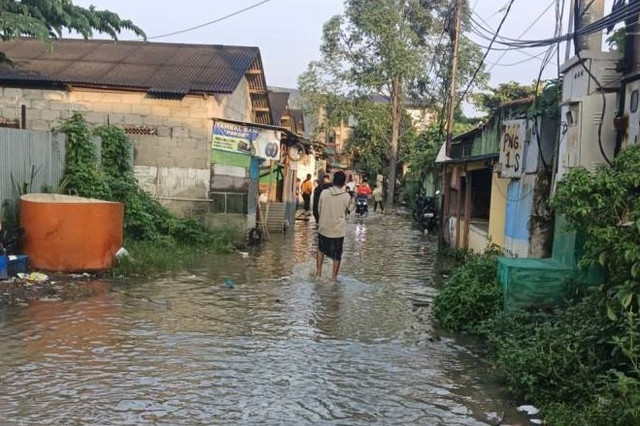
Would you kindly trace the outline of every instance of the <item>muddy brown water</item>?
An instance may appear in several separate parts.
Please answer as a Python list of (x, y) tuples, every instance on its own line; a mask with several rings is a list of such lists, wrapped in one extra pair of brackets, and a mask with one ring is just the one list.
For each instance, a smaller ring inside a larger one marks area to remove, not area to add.
[[(314, 236), (313, 223), (299, 223), (294, 236), (272, 235), (272, 241), (244, 256), (237, 254), (204, 258), (199, 268), (174, 277), (126, 285), (126, 294), (117, 292), (74, 302), (35, 302), (26, 307), (0, 310), (0, 424), (168, 424), (362, 424), (486, 425), (503, 421), (521, 424), (499, 387), (495, 384), (481, 355), (449, 337), (441, 337), (431, 324), (430, 306), (436, 291), (434, 284), (435, 239), (420, 235), (405, 218), (373, 216), (349, 225), (341, 283), (337, 285), (310, 277)], [(233, 289), (224, 284), (227, 279), (233, 279)]]

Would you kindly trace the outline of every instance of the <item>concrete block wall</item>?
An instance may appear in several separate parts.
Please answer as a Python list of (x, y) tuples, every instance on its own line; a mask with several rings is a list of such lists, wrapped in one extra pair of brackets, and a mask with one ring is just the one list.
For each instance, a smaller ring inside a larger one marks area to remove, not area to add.
[(0, 88), (0, 117), (13, 120), (20, 118), (22, 104), (26, 107), (26, 129), (49, 131), (56, 128), (62, 120), (68, 118), (75, 112), (81, 112), (89, 123), (94, 125), (113, 124), (125, 127), (150, 127), (157, 130), (157, 135), (129, 135), (134, 145), (136, 174), (144, 187), (159, 198), (177, 213), (186, 213), (193, 209), (200, 209), (203, 203), (192, 200), (206, 199), (211, 180), (211, 137), (213, 118), (225, 118), (251, 122), (251, 104), (248, 85), (245, 78), (232, 95), (189, 95), (180, 100), (159, 99), (148, 97), (146, 93), (76, 88), (69, 91), (25, 88)]

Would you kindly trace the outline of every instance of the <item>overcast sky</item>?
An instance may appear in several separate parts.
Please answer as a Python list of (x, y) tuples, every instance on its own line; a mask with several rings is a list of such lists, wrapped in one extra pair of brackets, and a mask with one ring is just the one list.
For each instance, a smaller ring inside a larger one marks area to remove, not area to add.
[[(298, 75), (305, 70), (309, 61), (318, 58), (322, 24), (332, 16), (342, 12), (342, 0), (272, 0), (256, 8), (222, 22), (187, 33), (152, 41), (216, 44), (260, 46), (268, 85), (295, 87)], [(76, 4), (84, 6), (94, 5), (100, 9), (108, 9), (132, 20), (144, 29), (149, 37), (160, 35), (194, 26), (220, 17), (256, 3), (259, 0), (190, 0), (168, 1), (114, 0), (75, 0)], [(516, 0), (500, 34), (513, 38), (534, 39), (547, 38), (553, 36), (555, 7), (551, 7), (529, 31), (524, 31), (555, 1), (549, 0)], [(519, 65), (505, 66), (531, 58), (520, 52), (510, 51), (501, 57), (504, 52), (490, 52), (487, 61), (502, 64), (491, 68), (491, 84), (512, 80), (528, 83), (535, 79), (542, 60), (532, 59)], [(495, 29), (504, 13), (503, 9), (508, 0), (469, 0), (476, 13)], [(554, 62), (543, 75), (547, 78), (555, 76), (556, 69)], [(542, 53), (544, 49), (533, 49), (526, 52), (535, 55)], [(612, 0), (606, 0), (605, 13), (610, 11)], [(488, 41), (470, 36), (486, 46)], [(568, 18), (565, 13), (564, 32)], [(132, 38), (128, 35), (122, 38)]]

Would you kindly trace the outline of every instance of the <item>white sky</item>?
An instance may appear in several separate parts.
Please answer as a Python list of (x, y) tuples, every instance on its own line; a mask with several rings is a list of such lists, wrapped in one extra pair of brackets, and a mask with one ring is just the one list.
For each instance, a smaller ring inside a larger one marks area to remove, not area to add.
[[(263, 5), (222, 22), (188, 33), (161, 39), (156, 41), (257, 46), (261, 49), (268, 85), (295, 87), (298, 75), (305, 70), (309, 61), (318, 58), (322, 24), (332, 16), (342, 12), (342, 0), (273, 0)], [(150, 37), (197, 25), (220, 17), (256, 3), (259, 0), (188, 0), (174, 1), (124, 0), (75, 0), (76, 5), (87, 6), (93, 4), (100, 9), (109, 9), (141, 26)], [(552, 2), (552, 0), (516, 0), (500, 34), (511, 38), (538, 39), (552, 37), (554, 28), (554, 7), (549, 8), (548, 12), (528, 31), (524, 31)], [(526, 83), (533, 81), (539, 71), (541, 60), (533, 59), (522, 64), (511, 66), (494, 66), (491, 70), (491, 81), (493, 85), (511, 80)], [(495, 29), (504, 13), (503, 8), (508, 0), (469, 0), (476, 13)], [(502, 57), (503, 52), (492, 51), (486, 61), (510, 64), (529, 58), (521, 52), (511, 50)], [(555, 76), (556, 68), (553, 62), (542, 76), (549, 78)], [(612, 0), (605, 0), (605, 14), (610, 11)], [(536, 56), (545, 49), (531, 49), (527, 52)], [(568, 13), (565, 13), (563, 32), (567, 30)], [(486, 46), (490, 42), (471, 36)], [(131, 38), (130, 34), (121, 38)]]

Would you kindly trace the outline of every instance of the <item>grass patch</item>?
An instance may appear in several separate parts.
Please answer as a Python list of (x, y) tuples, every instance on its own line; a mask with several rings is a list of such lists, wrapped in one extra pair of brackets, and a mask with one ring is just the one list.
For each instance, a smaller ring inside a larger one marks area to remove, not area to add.
[(198, 264), (204, 256), (212, 254), (223, 254), (231, 252), (242, 243), (243, 235), (239, 229), (233, 228), (218, 228), (212, 231), (206, 243), (196, 244), (189, 244), (179, 243), (169, 238), (150, 241), (129, 241), (125, 243), (125, 247), (129, 253), (129, 256), (122, 256), (117, 262), (112, 271), (114, 276), (126, 278), (140, 277), (147, 278), (167, 273), (171, 273), (192, 268)]

